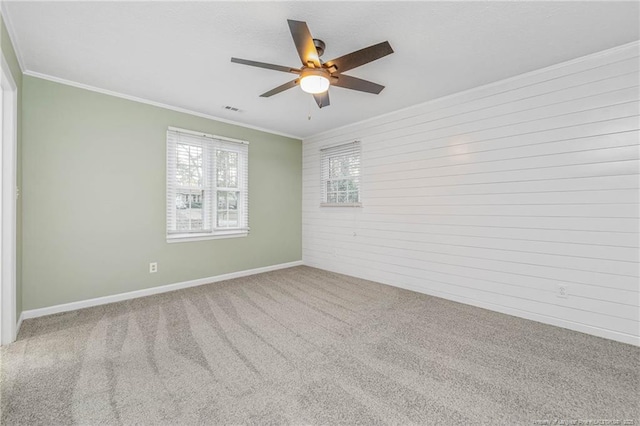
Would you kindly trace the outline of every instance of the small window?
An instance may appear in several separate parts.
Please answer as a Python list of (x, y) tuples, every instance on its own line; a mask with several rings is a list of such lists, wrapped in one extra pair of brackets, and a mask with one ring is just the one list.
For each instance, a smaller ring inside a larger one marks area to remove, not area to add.
[(167, 241), (181, 241), (243, 236), (248, 235), (248, 142), (231, 139), (174, 128), (167, 130)]
[(321, 150), (321, 191), (322, 195), (321, 206), (336, 206), (357, 207), (361, 206), (360, 191), (360, 142), (356, 141), (351, 143), (325, 148)]

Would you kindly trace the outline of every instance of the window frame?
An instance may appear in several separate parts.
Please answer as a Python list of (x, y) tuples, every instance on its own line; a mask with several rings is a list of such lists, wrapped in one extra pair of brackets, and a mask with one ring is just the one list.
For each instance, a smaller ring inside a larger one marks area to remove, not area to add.
[[(362, 184), (361, 180), (362, 174), (362, 167), (361, 163), (362, 159), (362, 152), (361, 141), (355, 139), (355, 141), (328, 146), (320, 149), (321, 198), (320, 207), (362, 207)], [(357, 186), (358, 202), (329, 202), (327, 187), (328, 182), (338, 180), (348, 180), (357, 182)], [(357, 175), (348, 177), (334, 178), (330, 177), (329, 164), (331, 159), (336, 157), (357, 154), (358, 158), (358, 171)]]
[[(168, 243), (230, 238), (245, 237), (249, 235), (248, 167), (248, 141), (236, 139), (169, 126), (167, 130), (166, 137), (166, 178), (165, 235)], [(203, 191), (202, 207), (203, 228), (209, 220), (210, 230), (192, 230), (180, 231), (175, 229), (176, 214), (169, 210), (176, 208), (176, 198), (181, 188), (185, 187), (178, 184), (177, 179), (176, 166), (171, 164), (171, 160), (178, 158), (170, 153), (171, 149), (177, 150), (177, 141), (171, 139), (171, 133), (184, 134), (191, 138), (199, 139), (203, 149), (203, 175), (207, 176), (203, 181), (202, 185), (194, 188)], [(217, 160), (216, 156), (218, 151), (236, 152), (238, 165), (237, 180), (237, 188), (233, 188), (239, 195), (237, 200), (238, 222), (238, 227), (217, 227), (218, 200), (217, 196), (218, 190), (227, 191), (231, 188), (217, 186)]]

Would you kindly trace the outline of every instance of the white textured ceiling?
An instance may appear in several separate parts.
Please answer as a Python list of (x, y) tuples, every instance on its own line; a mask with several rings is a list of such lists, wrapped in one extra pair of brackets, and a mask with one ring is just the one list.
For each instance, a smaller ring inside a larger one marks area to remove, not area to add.
[[(587, 1), (555, 2), (181, 2), (44, 2), (5, 2), (3, 10), (26, 70), (182, 108), (299, 137), (304, 137), (450, 94), (640, 39), (638, 2)], [(306, 21), (314, 37), (326, 41), (325, 61), (388, 39), (396, 53), (346, 73), (387, 86), (379, 96), (337, 88), (330, 88), (331, 106), (319, 110), (311, 98), (297, 87), (267, 99), (258, 95), (296, 77), (289, 74), (230, 63), (231, 56), (288, 66), (301, 66), (287, 26), (287, 19)], [(223, 109), (226, 104), (243, 110), (237, 114)]]

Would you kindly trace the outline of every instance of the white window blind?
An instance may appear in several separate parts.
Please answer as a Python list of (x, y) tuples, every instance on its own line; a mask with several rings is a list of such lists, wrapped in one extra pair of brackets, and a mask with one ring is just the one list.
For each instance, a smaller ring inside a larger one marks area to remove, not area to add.
[(348, 143), (321, 149), (321, 205), (326, 206), (354, 206), (356, 207), (361, 205), (360, 192), (360, 168), (361, 147), (359, 141)]
[(168, 128), (167, 136), (167, 239), (196, 239), (244, 235), (248, 234), (248, 143), (226, 138), (174, 128)]

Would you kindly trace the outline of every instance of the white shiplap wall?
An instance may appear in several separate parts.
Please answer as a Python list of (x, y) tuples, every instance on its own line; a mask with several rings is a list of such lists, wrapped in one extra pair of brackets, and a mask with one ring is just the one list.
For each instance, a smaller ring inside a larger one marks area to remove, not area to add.
[[(364, 278), (637, 345), (640, 341), (639, 302), (639, 153), (640, 122), (639, 59), (640, 43), (635, 43), (443, 98), (309, 138), (303, 145), (303, 262), (308, 265)], [(362, 141), (362, 208), (320, 208), (320, 148), (355, 140)], [(559, 284), (568, 288), (569, 298), (557, 297)]]

